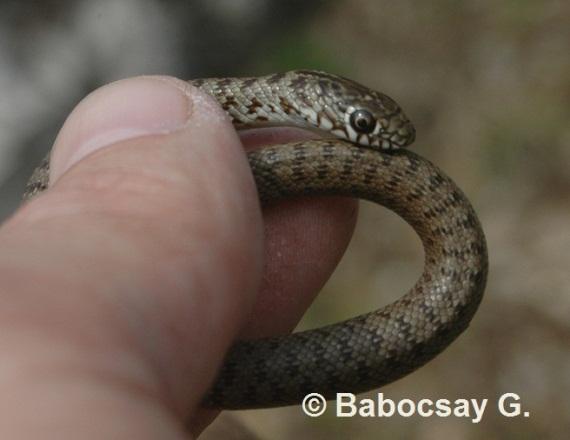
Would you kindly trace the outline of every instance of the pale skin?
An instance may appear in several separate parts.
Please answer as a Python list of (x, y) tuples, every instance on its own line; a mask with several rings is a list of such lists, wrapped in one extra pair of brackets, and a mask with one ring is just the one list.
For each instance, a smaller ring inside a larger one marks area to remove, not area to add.
[(69, 116), (55, 143), (52, 158), (52, 188), (17, 211), (0, 229), (0, 438), (23, 439), (49, 438), (194, 439), (215, 416), (215, 411), (201, 409), (199, 402), (213, 380), (227, 348), (237, 336), (257, 337), (284, 333), (292, 329), (334, 269), (351, 236), (356, 216), (356, 202), (343, 198), (282, 201), (261, 210), (243, 149), (307, 137), (306, 133), (293, 130), (271, 130), (238, 135), (217, 103), (180, 80), (164, 77), (138, 77), (103, 87), (86, 98)]

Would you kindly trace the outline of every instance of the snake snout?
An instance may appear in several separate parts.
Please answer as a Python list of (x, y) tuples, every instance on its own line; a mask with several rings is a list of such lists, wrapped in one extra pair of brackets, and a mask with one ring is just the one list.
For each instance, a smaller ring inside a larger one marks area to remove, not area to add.
[(408, 146), (414, 142), (416, 135), (416, 131), (414, 126), (408, 118), (401, 114), (397, 119), (391, 121), (391, 139), (393, 144), (395, 148), (403, 148)]
[(414, 125), (408, 120), (398, 132), (398, 133), (401, 137), (403, 140), (403, 147), (406, 147), (413, 143), (415, 139), (416, 135), (416, 131)]

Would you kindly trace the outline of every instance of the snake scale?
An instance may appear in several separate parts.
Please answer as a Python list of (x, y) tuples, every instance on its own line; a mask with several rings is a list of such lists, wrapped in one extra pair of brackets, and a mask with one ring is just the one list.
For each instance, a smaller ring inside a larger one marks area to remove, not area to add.
[[(328, 138), (271, 146), (247, 154), (262, 202), (288, 197), (307, 195), (342, 195), (369, 200), (391, 209), (411, 225), (418, 234), (424, 247), (425, 261), (423, 273), (412, 289), (398, 300), (378, 310), (335, 324), (286, 336), (238, 342), (231, 348), (216, 381), (204, 401), (205, 405), (219, 408), (236, 409), (279, 406), (299, 403), (307, 393), (317, 392), (328, 398), (334, 398), (337, 392), (362, 392), (391, 382), (420, 367), (446, 348), (468, 325), (480, 303), (486, 282), (488, 264), (485, 238), (476, 214), (461, 190), (442, 171), (425, 159), (405, 149), (415, 138), (414, 127), (397, 104), (387, 96), (344, 78), (322, 72), (300, 70), (254, 78), (217, 78), (193, 80), (192, 84), (213, 96), (229, 114), (236, 128), (283, 125), (304, 127), (328, 134)], [(49, 162), (46, 158), (33, 174), (26, 189), (25, 199), (47, 189)]]

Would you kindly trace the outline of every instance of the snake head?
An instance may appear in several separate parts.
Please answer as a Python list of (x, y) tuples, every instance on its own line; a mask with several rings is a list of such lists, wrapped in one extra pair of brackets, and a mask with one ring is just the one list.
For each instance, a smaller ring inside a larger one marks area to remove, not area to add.
[[(390, 97), (382, 93), (366, 89), (366, 94), (353, 95), (344, 102), (339, 104), (339, 111), (343, 111), (344, 129), (338, 134), (345, 138), (360, 145), (388, 150), (396, 149), (409, 146), (415, 139), (415, 128), (398, 104)], [(358, 87), (364, 87), (357, 84)]]
[(391, 150), (409, 146), (415, 139), (415, 128), (397, 103), (387, 95), (370, 89), (349, 79), (319, 71), (296, 71), (298, 86), (305, 91), (301, 100), (307, 104), (307, 111), (303, 113), (308, 122), (321, 131), (326, 131), (340, 138), (345, 139), (360, 145), (385, 150)]

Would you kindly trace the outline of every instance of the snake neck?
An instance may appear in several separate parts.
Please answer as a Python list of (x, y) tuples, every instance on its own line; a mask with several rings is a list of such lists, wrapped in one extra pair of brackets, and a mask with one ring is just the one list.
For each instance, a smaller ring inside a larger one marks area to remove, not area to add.
[(282, 126), (295, 126), (311, 130), (324, 131), (318, 127), (317, 116), (315, 109), (300, 105), (302, 103), (299, 89), (293, 89), (289, 86), (293, 78), (290, 72), (252, 78), (210, 78), (189, 81), (216, 99), (231, 118), (232, 122), (237, 129)]

